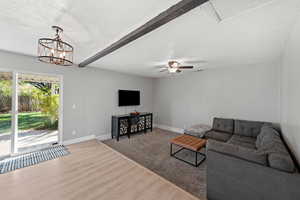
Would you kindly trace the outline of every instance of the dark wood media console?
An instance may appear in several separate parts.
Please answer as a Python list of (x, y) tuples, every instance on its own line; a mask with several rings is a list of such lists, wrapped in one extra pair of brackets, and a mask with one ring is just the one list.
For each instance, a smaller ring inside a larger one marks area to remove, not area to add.
[(128, 114), (124, 115), (120, 115), (112, 116), (111, 134), (112, 138), (116, 138), (118, 142), (119, 141), (119, 137), (127, 135), (129, 139), (130, 135), (136, 133), (143, 132), (147, 133), (147, 129), (152, 131), (153, 125), (153, 114), (151, 113), (141, 113), (138, 115), (132, 115)]

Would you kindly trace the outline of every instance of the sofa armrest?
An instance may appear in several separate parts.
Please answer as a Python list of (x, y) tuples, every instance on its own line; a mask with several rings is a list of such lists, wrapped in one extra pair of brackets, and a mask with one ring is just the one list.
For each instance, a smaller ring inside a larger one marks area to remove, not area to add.
[(220, 142), (213, 140), (208, 140), (207, 149), (207, 151), (213, 151), (226, 155), (234, 157), (259, 164), (267, 166), (267, 155), (259, 152), (256, 150), (250, 149), (236, 145)]

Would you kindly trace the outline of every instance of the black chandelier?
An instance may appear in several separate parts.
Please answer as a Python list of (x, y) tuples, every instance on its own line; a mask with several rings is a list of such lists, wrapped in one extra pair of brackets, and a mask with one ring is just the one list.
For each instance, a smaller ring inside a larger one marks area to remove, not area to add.
[(40, 38), (38, 41), (38, 59), (43, 62), (59, 65), (65, 66), (69, 66), (73, 65), (73, 47), (69, 44), (65, 42), (62, 41), (60, 35), (63, 31), (63, 29), (57, 26), (52, 26), (56, 33), (54, 38), (53, 39), (49, 38)]

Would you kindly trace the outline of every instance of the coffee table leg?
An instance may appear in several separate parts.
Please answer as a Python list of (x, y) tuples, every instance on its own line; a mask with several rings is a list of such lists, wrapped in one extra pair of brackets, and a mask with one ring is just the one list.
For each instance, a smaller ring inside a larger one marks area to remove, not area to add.
[(196, 156), (195, 157), (195, 165), (197, 168), (197, 162), (198, 164), (197, 160), (197, 156), (198, 154), (196, 150), (195, 152)]
[[(195, 167), (198, 167), (204, 160), (205, 162), (206, 156), (206, 155), (200, 152), (191, 150), (189, 149), (184, 148), (184, 147), (174, 152), (173, 151), (172, 149), (173, 145), (174, 144), (170, 143), (170, 156), (174, 157), (175, 158), (191, 165)], [(195, 152), (196, 156), (195, 154), (195, 163), (193, 162), (187, 161), (181, 158), (176, 156), (176, 154), (185, 149), (193, 152)], [(202, 157), (203, 155), (203, 157), (199, 163), (198, 162), (198, 155), (199, 153)]]

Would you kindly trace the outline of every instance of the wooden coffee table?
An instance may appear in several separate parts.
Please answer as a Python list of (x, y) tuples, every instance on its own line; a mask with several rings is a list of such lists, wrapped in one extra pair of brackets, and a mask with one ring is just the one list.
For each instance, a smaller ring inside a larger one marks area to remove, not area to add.
[[(194, 136), (184, 134), (172, 139), (170, 142), (170, 156), (187, 163), (195, 167), (197, 167), (206, 159), (206, 155), (205, 154), (200, 152), (200, 150), (206, 146), (206, 144), (207, 140), (205, 139), (198, 138)], [(190, 162), (181, 158), (177, 157), (176, 154), (185, 149), (194, 152), (195, 152), (195, 163)], [(174, 145), (178, 145), (176, 146), (182, 147), (180, 149), (174, 152), (173, 153), (172, 146)], [(202, 156), (202, 158), (198, 163), (198, 154)]]

